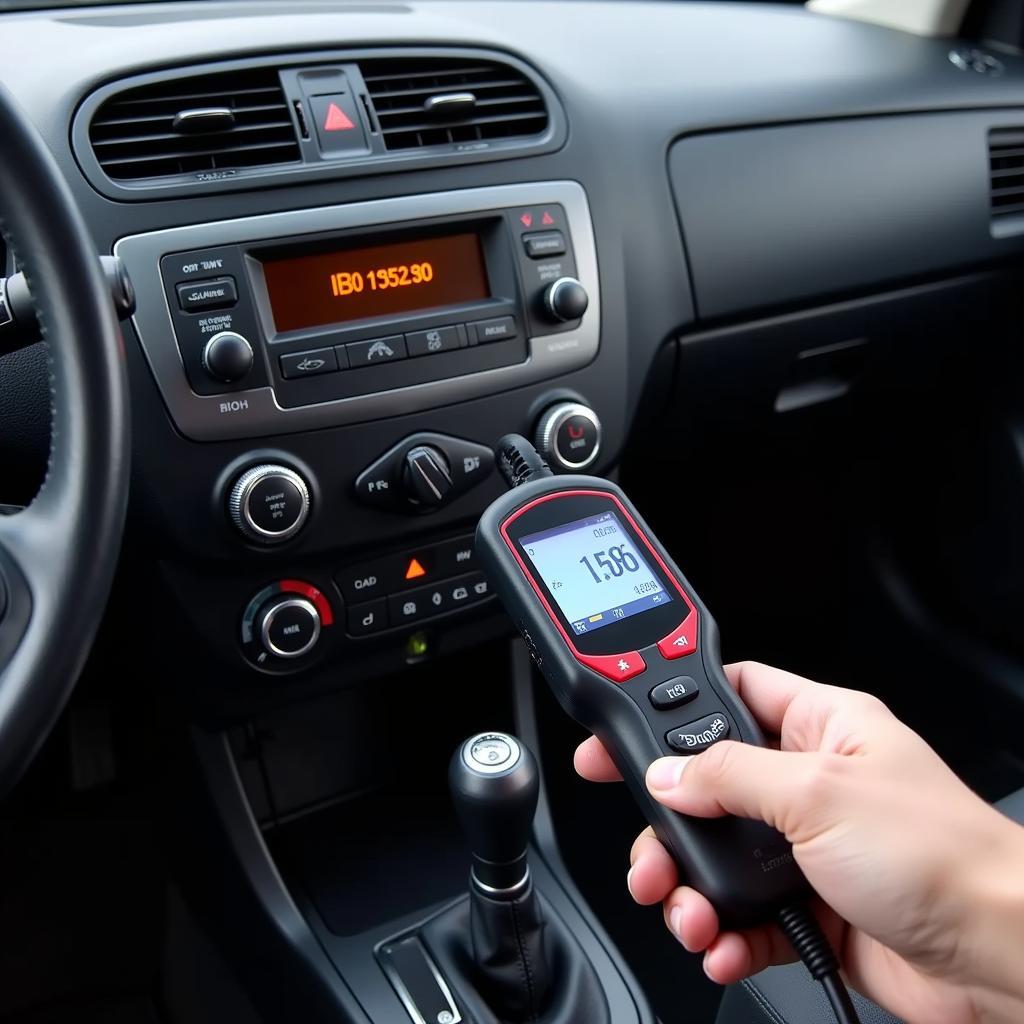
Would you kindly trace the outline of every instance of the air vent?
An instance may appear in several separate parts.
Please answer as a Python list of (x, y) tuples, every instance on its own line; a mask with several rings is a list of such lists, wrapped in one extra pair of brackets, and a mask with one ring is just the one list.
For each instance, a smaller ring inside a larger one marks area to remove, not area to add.
[(992, 217), (996, 221), (1013, 216), (1024, 217), (1024, 127), (991, 130), (989, 134), (989, 149)]
[(271, 68), (256, 68), (152, 84), (115, 94), (100, 106), (90, 124), (89, 139), (99, 164), (111, 180), (124, 181), (208, 173), (212, 178), (241, 168), (260, 167), (300, 161), (300, 149), (277, 71)]
[(548, 112), (536, 85), (519, 70), (497, 61), (450, 58), (407, 58), (360, 60), (361, 69), (388, 152), (433, 147), (472, 148), (474, 143), (527, 138), (543, 134), (548, 126)]

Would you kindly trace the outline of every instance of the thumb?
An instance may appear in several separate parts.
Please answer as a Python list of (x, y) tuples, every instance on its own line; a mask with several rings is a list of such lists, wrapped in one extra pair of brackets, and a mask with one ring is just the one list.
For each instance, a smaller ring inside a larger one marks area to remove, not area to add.
[(714, 817), (729, 814), (765, 821), (784, 833), (803, 824), (800, 817), (810, 810), (810, 800), (816, 792), (827, 798), (818, 785), (823, 778), (821, 757), (818, 753), (784, 752), (732, 741), (720, 741), (701, 754), (685, 757), (664, 757), (653, 762), (647, 771), (646, 782), (653, 797), (661, 803), (682, 813), (702, 817)]

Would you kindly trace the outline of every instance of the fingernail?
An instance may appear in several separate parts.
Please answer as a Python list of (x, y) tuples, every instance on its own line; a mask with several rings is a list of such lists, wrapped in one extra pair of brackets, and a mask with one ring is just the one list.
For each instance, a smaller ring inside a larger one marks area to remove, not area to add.
[(682, 942), (681, 928), (682, 924), (683, 911), (680, 906), (676, 906), (671, 909), (669, 916), (669, 922), (670, 928), (678, 941)]
[(716, 980), (711, 973), (709, 969), (709, 957), (706, 953), (702, 960), (702, 968), (705, 974), (709, 979), (717, 984)]
[(684, 771), (690, 761), (690, 757), (664, 757), (653, 762), (648, 769), (646, 779), (649, 788), (653, 790), (667, 790), (675, 787), (680, 781)]
[(629, 871), (628, 871), (626, 880), (627, 888), (631, 896), (635, 900), (636, 898), (632, 886), (632, 878), (635, 867), (635, 865), (630, 867)]

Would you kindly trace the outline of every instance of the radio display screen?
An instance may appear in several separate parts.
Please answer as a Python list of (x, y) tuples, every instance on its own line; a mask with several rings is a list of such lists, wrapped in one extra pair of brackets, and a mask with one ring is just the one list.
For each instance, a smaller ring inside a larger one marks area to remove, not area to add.
[(293, 331), (375, 317), (405, 314), (442, 306), (478, 301), (491, 297), (480, 237), (474, 231), (265, 261), (262, 265), (275, 326), (278, 332)]
[(519, 538), (519, 543), (535, 567), (577, 636), (599, 629), (671, 601), (671, 597), (613, 511), (603, 513)]

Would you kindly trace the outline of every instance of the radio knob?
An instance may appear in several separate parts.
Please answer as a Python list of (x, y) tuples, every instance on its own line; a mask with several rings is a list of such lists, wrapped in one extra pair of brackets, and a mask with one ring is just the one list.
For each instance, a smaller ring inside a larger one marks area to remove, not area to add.
[(564, 471), (581, 471), (594, 463), (600, 450), (601, 434), (601, 425), (596, 413), (588, 407), (578, 403), (566, 401), (550, 406), (541, 416), (535, 432), (535, 445), (551, 466)]
[(556, 280), (544, 292), (543, 303), (545, 309), (551, 317), (560, 322), (566, 322), (580, 319), (588, 308), (589, 298), (584, 286), (576, 279), (571, 277), (564, 277)]
[(306, 481), (291, 468), (275, 464), (261, 464), (246, 470), (233, 484), (228, 499), (228, 511), (233, 524), (247, 539), (263, 544), (276, 544), (288, 540), (300, 531), (308, 518), (310, 510), (310, 494)]
[(202, 364), (207, 373), (216, 380), (227, 383), (235, 382), (246, 376), (252, 367), (254, 358), (251, 344), (241, 335), (232, 331), (223, 331), (216, 334), (207, 342), (202, 354)]
[(427, 507), (438, 507), (444, 503), (453, 486), (450, 468), (447, 458), (439, 449), (428, 445), (421, 445), (413, 448), (406, 454), (403, 476), (406, 492), (410, 500), (415, 504)]
[(301, 596), (282, 596), (267, 603), (258, 613), (256, 622), (257, 632), (264, 650), (279, 658), (290, 659), (299, 658), (311, 651), (319, 639), (322, 624), (318, 610), (312, 602)]

